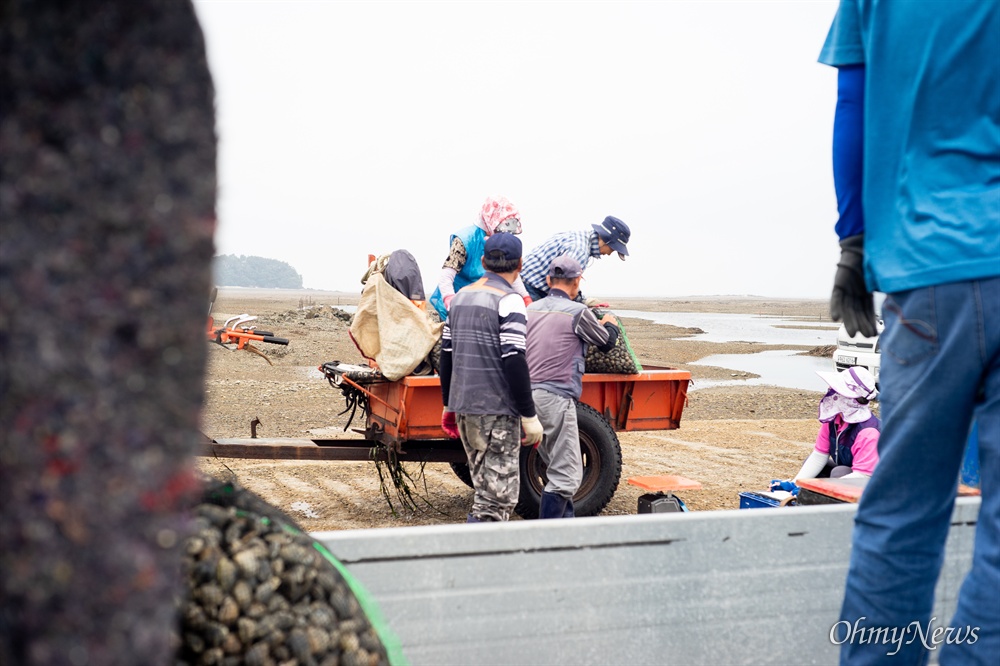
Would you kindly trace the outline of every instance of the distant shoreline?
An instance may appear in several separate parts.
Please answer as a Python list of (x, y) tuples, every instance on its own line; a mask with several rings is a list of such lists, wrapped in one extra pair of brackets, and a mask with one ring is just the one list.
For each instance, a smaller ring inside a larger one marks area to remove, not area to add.
[[(609, 303), (612, 310), (682, 311), (772, 313), (781, 311), (791, 314), (804, 314), (816, 316), (828, 312), (828, 300), (786, 297), (769, 297), (749, 295), (707, 295), (659, 297), (614, 295), (597, 295), (596, 297)], [(294, 289), (218, 286), (219, 293), (229, 297), (272, 300), (285, 300), (302, 298), (323, 299), (338, 299), (341, 304), (357, 304), (361, 289), (355, 292), (306, 288)]]

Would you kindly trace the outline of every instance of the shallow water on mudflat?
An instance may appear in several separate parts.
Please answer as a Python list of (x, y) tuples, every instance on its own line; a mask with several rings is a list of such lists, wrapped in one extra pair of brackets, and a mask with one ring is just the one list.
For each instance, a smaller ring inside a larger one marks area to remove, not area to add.
[[(631, 310), (614, 311), (617, 316), (645, 319), (657, 323), (687, 328), (700, 328), (705, 333), (695, 335), (687, 339), (710, 342), (733, 342), (737, 341), (804, 346), (816, 346), (836, 344), (839, 325), (835, 322), (765, 316), (750, 314), (715, 313), (651, 312)], [(778, 328), (787, 326), (808, 328)]]
[(728, 355), (722, 354), (709, 356), (696, 361), (691, 365), (707, 365), (732, 369), (738, 371), (756, 374), (761, 377), (750, 379), (715, 380), (698, 380), (693, 383), (692, 390), (721, 386), (749, 385), (768, 386), (826, 392), (828, 386), (815, 372), (820, 371), (834, 371), (835, 367), (831, 357), (804, 356), (790, 350), (773, 350), (750, 354)]

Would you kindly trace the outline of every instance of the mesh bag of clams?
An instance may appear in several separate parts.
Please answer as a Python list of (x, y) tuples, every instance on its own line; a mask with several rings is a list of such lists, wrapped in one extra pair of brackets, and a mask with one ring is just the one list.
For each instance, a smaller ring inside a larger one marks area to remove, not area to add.
[[(634, 374), (642, 372), (642, 365), (630, 345), (626, 334), (624, 324), (619, 320), (619, 335), (615, 347), (607, 353), (603, 353), (593, 346), (589, 346), (585, 358), (585, 372), (590, 373)], [(592, 308), (593, 313), (599, 319), (605, 315), (608, 311)]]
[(292, 519), (239, 485), (209, 480), (202, 503), (197, 506), (194, 534), (185, 543), (184, 571), (188, 597), (181, 602), (178, 664), (246, 664), (250, 666), (276, 664), (376, 666), (406, 664), (396, 638), (389, 632), (372, 600), (329, 551), (298, 528)]

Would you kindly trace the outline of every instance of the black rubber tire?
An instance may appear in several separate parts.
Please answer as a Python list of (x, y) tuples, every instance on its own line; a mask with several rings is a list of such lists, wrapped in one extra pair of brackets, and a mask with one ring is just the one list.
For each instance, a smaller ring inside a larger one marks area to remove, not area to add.
[(470, 469), (467, 463), (461, 463), (453, 462), (449, 464), (456, 476), (470, 488), (474, 488), (473, 481), (472, 481)]
[[(594, 408), (582, 403), (577, 403), (577, 412), (580, 443), (584, 466), (582, 483), (573, 499), (575, 515), (580, 517), (597, 515), (607, 506), (617, 489), (621, 474), (622, 464), (621, 446), (616, 433), (609, 423)], [(515, 512), (525, 519), (537, 519), (541, 494), (547, 479), (545, 473), (545, 464), (534, 447), (522, 447), (520, 456), (521, 476), (519, 499)]]

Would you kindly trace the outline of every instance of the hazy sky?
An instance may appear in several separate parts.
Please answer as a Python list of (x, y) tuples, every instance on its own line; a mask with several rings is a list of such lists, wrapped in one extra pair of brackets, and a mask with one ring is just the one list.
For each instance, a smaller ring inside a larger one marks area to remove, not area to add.
[(220, 183), (218, 253), (262, 256), (288, 262), (303, 275), (305, 288), (358, 291), (368, 256), (405, 248), (416, 256), (429, 292), (436, 282), (451, 233), (473, 222), (487, 195), (505, 195), (520, 208), (526, 251), (556, 232), (587, 228), (611, 213), (633, 228), (629, 260), (603, 257), (585, 273), (587, 295), (677, 296), (731, 294), (824, 298), (829, 294), (838, 254), (830, 150), (837, 73), (815, 61), (837, 7), (834, 0), (654, 2), (379, 2), (194, 0), (205, 34), (217, 93)]

